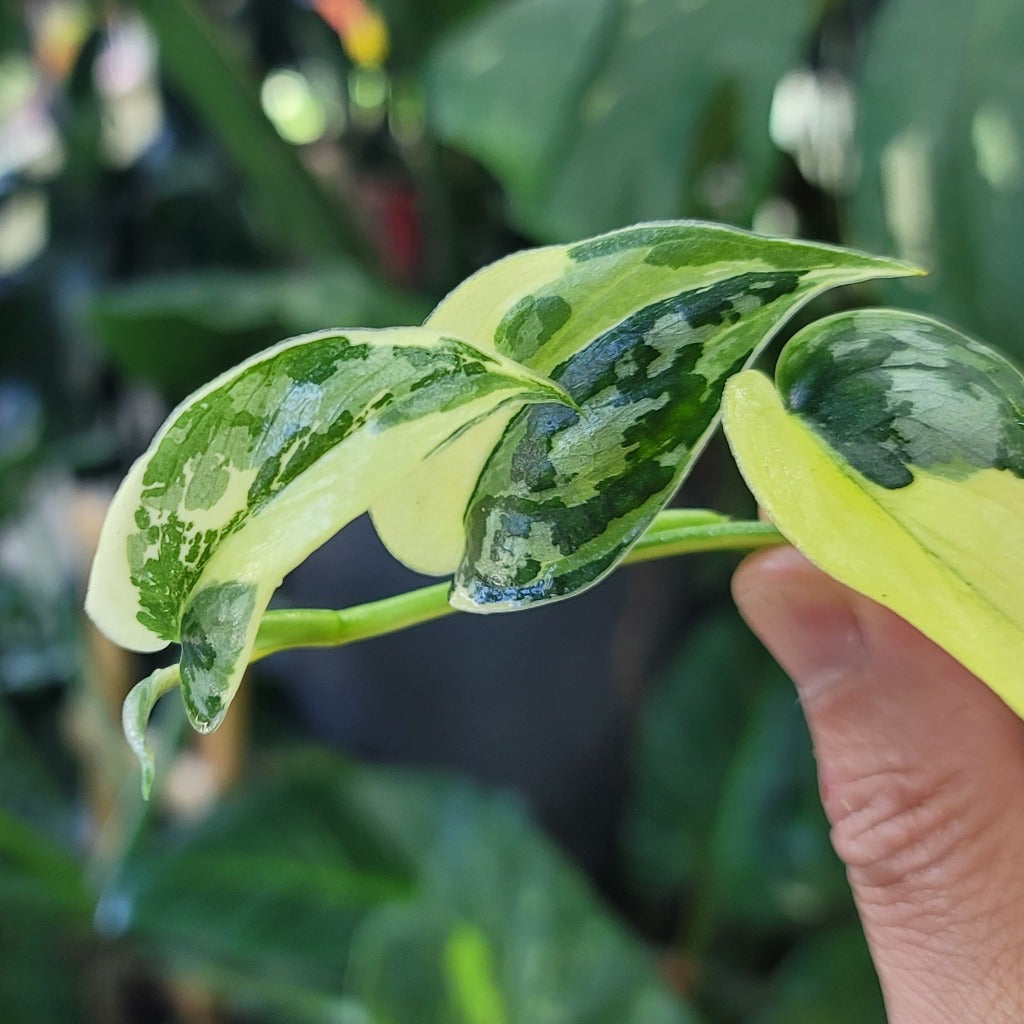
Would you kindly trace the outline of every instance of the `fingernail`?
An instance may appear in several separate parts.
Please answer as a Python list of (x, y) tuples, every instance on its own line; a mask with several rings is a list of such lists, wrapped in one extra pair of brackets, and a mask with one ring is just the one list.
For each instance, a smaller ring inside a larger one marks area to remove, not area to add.
[(734, 598), (745, 621), (792, 678), (804, 701), (818, 689), (834, 686), (837, 681), (858, 671), (867, 660), (867, 649), (854, 605), (852, 592), (811, 565), (792, 548), (779, 548), (764, 552), (744, 562), (737, 571), (733, 583)]

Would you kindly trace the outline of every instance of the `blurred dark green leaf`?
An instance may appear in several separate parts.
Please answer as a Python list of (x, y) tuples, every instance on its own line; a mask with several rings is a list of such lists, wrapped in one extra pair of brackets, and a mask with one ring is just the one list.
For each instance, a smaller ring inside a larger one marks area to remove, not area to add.
[(534, 1024), (540, 1020), (569, 1024), (695, 1024), (699, 1017), (669, 994), (656, 975), (654, 952), (644, 948), (603, 910), (587, 885), (508, 800), (484, 797), (464, 787), (454, 788), (440, 809), (433, 841), (426, 850), (421, 883), (422, 898), (416, 904), (386, 909), (372, 916), (356, 937), (350, 971), (350, 992), (382, 1022), (428, 1020), (433, 1024)]
[(78, 630), (77, 603), (70, 589), (60, 594), (38, 585), (39, 581), (0, 569), (0, 693), (8, 693), (65, 683), (74, 676), (78, 665)]
[[(793, 689), (787, 682), (782, 686), (767, 686), (755, 704), (719, 802), (707, 866), (715, 892), (713, 907), (725, 922), (744, 924), (757, 931), (793, 932), (853, 908), (845, 873), (830, 844), (827, 823), (820, 801), (810, 739)], [(781, 675), (770, 669), (766, 674), (782, 682)]]
[(770, 982), (773, 996), (768, 1005), (750, 1017), (744, 1024), (861, 1024), (885, 1024), (886, 1018), (878, 982), (861, 929), (857, 924), (818, 933), (812, 933), (788, 956)]
[(88, 313), (92, 327), (121, 370), (158, 387), (172, 399), (180, 398), (217, 374), (263, 348), (291, 336), (332, 327), (358, 326), (377, 327), (419, 323), (430, 309), (423, 303), (375, 281), (352, 265), (342, 264), (306, 273), (208, 271), (154, 278), (110, 288), (96, 296)]
[(421, 64), (435, 37), (452, 23), (472, 12), (488, 5), (488, 0), (431, 0), (430, 4), (418, 0), (375, 0), (375, 5), (386, 19), (391, 39), (391, 55), (388, 66), (416, 67)]
[(52, 901), (33, 881), (26, 881), (0, 854), (0, 1020), (7, 1022), (31, 1021), (35, 1024), (76, 1024), (89, 1019), (84, 1011), (87, 996), (81, 959), (88, 933), (83, 921)]
[(759, 931), (790, 932), (848, 908), (850, 899), (843, 872), (829, 844), (826, 821), (820, 806), (809, 738), (791, 685), (734, 614), (711, 620), (692, 634), (680, 658), (651, 698), (640, 725), (638, 767), (625, 838), (636, 885), (647, 893), (691, 892), (693, 917), (687, 924), (690, 941), (701, 947), (718, 928), (739, 926)]
[(45, 423), (42, 399), (38, 392), (24, 380), (0, 377), (0, 520), (18, 508), (22, 496), (40, 459)]
[(40, 751), (31, 741), (17, 720), (6, 698), (0, 698), (0, 812), (42, 830), (52, 839), (67, 833), (69, 824), (68, 810), (51, 772)]
[(861, 181), (850, 202), (848, 241), (879, 251), (893, 251), (934, 271), (932, 276), (911, 286), (893, 286), (893, 299), (948, 317), (1020, 357), (1024, 352), (1020, 323), (1024, 314), (1020, 269), (1020, 239), (1024, 231), (1024, 77), (1021, 73), (1021, 54), (1024, 50), (1024, 6), (1017, 0), (970, 0), (942, 5), (923, 0), (889, 0), (880, 10), (865, 54), (860, 89), (858, 134), (863, 163)]
[(104, 930), (133, 936), (149, 953), (222, 993), (230, 1004), (286, 1009), (294, 1021), (357, 1020), (363, 1004), (376, 1020), (501, 1024), (490, 1012), (499, 1005), (509, 1024), (541, 1020), (619, 1024), (690, 1024), (698, 1019), (676, 1003), (658, 980), (654, 955), (617, 925), (576, 873), (506, 799), (482, 796), (469, 785), (410, 772), (354, 766), (329, 755), (306, 752), (283, 759), (203, 823), (137, 852), (119, 884), (104, 895), (97, 918)]
[(752, 707), (763, 686), (763, 673), (768, 669), (761, 649), (733, 615), (721, 615), (694, 630), (645, 705), (637, 740), (637, 767), (626, 832), (627, 851), (633, 875), (641, 889), (657, 892), (674, 889), (694, 880), (706, 861), (709, 838), (727, 778)]
[[(538, 239), (564, 241), (641, 220), (673, 217), (693, 211), (695, 203), (688, 191), (700, 169), (694, 164), (707, 132), (725, 132), (734, 165), (718, 174), (717, 188), (732, 178), (736, 195), (723, 201), (735, 218), (748, 217), (765, 190), (767, 177), (777, 158), (766, 127), (774, 84), (797, 60), (820, 6), (807, 0), (717, 0), (713, 3), (654, 0), (629, 4), (611, 0), (518, 0), (493, 7), (449, 38), (438, 50), (428, 76), (430, 115), (439, 137), (476, 157), (495, 174), (508, 193), (513, 219)], [(705, 121), (711, 111), (728, 126)]]
[(77, 856), (54, 837), (70, 824), (69, 815), (46, 768), (4, 702), (0, 701), (0, 920), (0, 1021), (32, 1021), (36, 1024), (72, 1024), (85, 1019), (84, 956), (89, 946), (92, 898)]
[(25, 27), (17, 4), (5, 4), (0, 9), (0, 54), (4, 54), (17, 48), (21, 48), (25, 41)]
[(377, 822), (375, 808), (366, 805), (350, 784), (363, 771), (335, 758), (310, 752), (285, 761), (252, 782), (206, 821), (135, 857), (118, 887), (105, 894), (99, 918), (113, 931), (128, 930), (147, 947), (173, 962), (206, 963), (212, 969), (256, 977), (310, 993), (339, 996), (352, 930), (367, 911), (383, 902), (407, 899), (414, 889), (414, 871), (400, 847)]
[(0, 695), (68, 683), (79, 670), (81, 615), (76, 581), (80, 556), (67, 525), (68, 507), (73, 499), (68, 479), (53, 473), (38, 473), (13, 500), (21, 509), (0, 525)]

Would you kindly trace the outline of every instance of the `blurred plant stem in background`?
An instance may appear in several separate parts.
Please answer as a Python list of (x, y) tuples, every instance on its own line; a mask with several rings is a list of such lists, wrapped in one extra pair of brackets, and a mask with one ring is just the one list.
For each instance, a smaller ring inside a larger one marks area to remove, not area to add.
[(283, 145), (261, 108), (256, 81), (223, 31), (195, 0), (133, 0), (157, 38), (162, 65), (177, 88), (225, 148), (251, 189), (252, 208), (287, 249), (313, 257), (366, 256), (368, 247), (336, 195), (332, 201), (321, 184), (307, 172), (294, 148)]

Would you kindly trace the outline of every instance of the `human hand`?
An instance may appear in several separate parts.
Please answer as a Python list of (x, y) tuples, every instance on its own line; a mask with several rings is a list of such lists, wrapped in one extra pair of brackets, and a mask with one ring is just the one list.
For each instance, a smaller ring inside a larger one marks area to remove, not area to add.
[(1024, 1019), (1024, 723), (974, 676), (896, 615), (822, 574), (792, 548), (775, 548), (747, 558), (734, 576), (733, 593), (743, 617), (793, 679), (813, 737), (822, 800), (831, 825), (832, 842), (847, 871), (884, 994), (890, 1024), (1020, 1024)]

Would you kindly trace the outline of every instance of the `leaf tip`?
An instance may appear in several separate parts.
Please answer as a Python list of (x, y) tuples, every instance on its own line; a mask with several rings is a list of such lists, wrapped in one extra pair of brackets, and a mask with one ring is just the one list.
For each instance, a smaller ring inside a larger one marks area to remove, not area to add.
[(141, 777), (140, 781), (142, 798), (148, 801), (155, 778), (155, 755), (147, 737), (147, 725), (154, 706), (161, 696), (180, 683), (179, 665), (173, 665), (157, 670), (134, 686), (125, 699), (122, 708), (122, 728), (127, 743), (139, 762)]
[(914, 263), (903, 261), (894, 261), (894, 265), (897, 270), (899, 276), (908, 277), (922, 277), (929, 276), (931, 271)]

